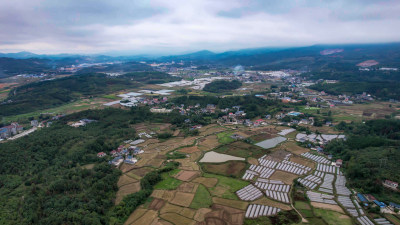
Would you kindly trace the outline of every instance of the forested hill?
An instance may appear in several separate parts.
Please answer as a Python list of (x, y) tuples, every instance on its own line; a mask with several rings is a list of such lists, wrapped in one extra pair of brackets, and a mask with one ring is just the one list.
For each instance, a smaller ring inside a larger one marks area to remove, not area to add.
[(400, 120), (372, 120), (365, 123), (356, 123), (348, 124), (341, 122), (336, 128), (345, 131), (348, 136), (347, 141), (333, 141), (329, 143), (325, 151), (333, 154), (336, 158), (340, 158), (344, 160), (344, 170), (351, 186), (357, 188), (360, 192), (373, 194), (382, 201), (390, 202), (388, 201), (400, 202), (400, 193), (391, 191), (382, 186), (382, 181), (388, 179), (396, 182), (400, 182), (400, 152)]
[[(170, 116), (162, 114), (151, 114), (148, 108), (135, 108), (129, 111), (110, 108), (103, 110), (91, 110), (69, 115), (56, 122), (49, 128), (42, 129), (20, 139), (0, 144), (0, 203), (0, 224), (52, 224), (56, 225), (69, 224), (83, 224), (88, 225), (109, 224), (112, 216), (122, 216), (112, 214), (118, 179), (120, 175), (120, 171), (107, 164), (106, 159), (97, 157), (96, 154), (101, 151), (108, 152), (116, 147), (123, 141), (135, 137), (135, 130), (129, 125), (145, 121), (160, 122), (169, 122)], [(81, 119), (84, 118), (95, 119), (99, 121), (78, 129), (66, 125), (66, 121)], [(96, 164), (93, 169), (84, 165)]]
[(146, 83), (162, 83), (176, 80), (176, 78), (164, 73), (156, 72), (136, 72), (134, 73), (130, 73), (125, 76), (109, 77), (104, 74), (98, 74), (94, 73), (77, 75), (48, 81), (38, 82), (32, 83), (18, 87), (11, 91), (10, 92), (9, 96), (3, 104), (0, 104), (0, 115), (4, 116), (15, 115), (58, 106), (81, 98), (105, 94), (128, 88), (138, 87)]
[(16, 59), (12, 58), (0, 57), (0, 78), (14, 75), (24, 73), (31, 73), (44, 72), (47, 70), (51, 69), (50, 65), (49, 64), (49, 60), (43, 59), (33, 59), (35, 58), (27, 59)]
[(222, 80), (217, 80), (205, 85), (206, 86), (202, 89), (205, 91), (215, 93), (219, 93), (233, 90), (237, 89), (242, 86), (242, 83), (240, 81), (234, 80), (230, 81)]

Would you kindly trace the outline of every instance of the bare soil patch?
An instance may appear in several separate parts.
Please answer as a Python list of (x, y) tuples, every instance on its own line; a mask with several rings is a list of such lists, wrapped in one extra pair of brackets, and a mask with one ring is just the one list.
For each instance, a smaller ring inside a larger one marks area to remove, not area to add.
[(270, 206), (280, 208), (283, 210), (290, 210), (292, 209), (291, 206), (280, 202), (275, 201), (265, 197), (260, 198), (252, 202), (252, 204), (257, 204)]
[(311, 162), (313, 161), (307, 160), (305, 159), (295, 155), (293, 155), (290, 159), (290, 161), (303, 165), (308, 167), (313, 168), (315, 167), (315, 163)]
[(259, 163), (257, 159), (250, 157), (247, 159), (248, 163), (256, 165), (260, 164)]
[(272, 180), (280, 180), (286, 184), (292, 184), (294, 179), (295, 179), (299, 176), (297, 175), (281, 171), (277, 171), (269, 178)]
[(282, 147), (288, 151), (296, 155), (300, 155), (301, 154), (309, 151), (310, 150), (297, 145), (295, 142), (289, 141), (290, 142), (286, 142), (282, 144)]

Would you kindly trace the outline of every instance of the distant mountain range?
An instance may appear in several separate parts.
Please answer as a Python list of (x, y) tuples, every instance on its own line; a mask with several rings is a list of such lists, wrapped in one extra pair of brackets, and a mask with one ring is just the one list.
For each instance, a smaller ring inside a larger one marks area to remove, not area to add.
[(122, 56), (115, 57), (104, 55), (84, 55), (72, 54), (40, 55), (28, 52), (10, 53), (0, 53), (0, 76), (7, 74), (15, 74), (24, 71), (26, 72), (34, 68), (36, 73), (41, 66), (46, 69), (57, 66), (85, 63), (90, 63), (114, 61), (120, 61), (124, 62), (137, 61), (157, 62), (180, 61), (196, 65), (208, 65), (220, 67), (231, 67), (237, 65), (242, 65), (247, 69), (271, 70), (278, 69), (322, 70), (337, 70), (356, 69), (358, 64), (367, 60), (373, 60), (377, 61), (379, 66), (400, 67), (400, 43), (390, 43), (388, 44), (319, 45), (305, 47), (279, 48), (261, 48), (247, 49), (217, 53), (206, 50), (186, 54), (155, 57), (142, 55)]

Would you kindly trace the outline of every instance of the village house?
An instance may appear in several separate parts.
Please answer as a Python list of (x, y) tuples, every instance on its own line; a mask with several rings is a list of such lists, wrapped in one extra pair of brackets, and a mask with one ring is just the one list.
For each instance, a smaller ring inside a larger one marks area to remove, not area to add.
[(101, 152), (99, 152), (97, 155), (97, 157), (101, 158), (107, 155), (105, 154), (107, 153)]
[(341, 167), (343, 163), (344, 162), (340, 159), (337, 159), (336, 162), (336, 167)]
[(10, 137), (19, 133), (23, 130), (23, 127), (17, 123), (15, 122), (13, 123), (10, 124), (12, 125), (1, 127), (0, 130), (0, 137), (1, 139), (5, 139)]
[(386, 179), (383, 183), (384, 186), (388, 188), (390, 188), (394, 190), (397, 190), (398, 186), (398, 183), (393, 181), (387, 180)]

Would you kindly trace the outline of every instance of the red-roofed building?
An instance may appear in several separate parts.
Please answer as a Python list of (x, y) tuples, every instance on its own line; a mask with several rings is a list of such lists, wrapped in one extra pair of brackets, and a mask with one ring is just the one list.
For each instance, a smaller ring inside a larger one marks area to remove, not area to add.
[(393, 181), (387, 180), (386, 179), (383, 183), (384, 186), (395, 190), (398, 188), (398, 183)]
[(336, 167), (341, 167), (343, 163), (344, 162), (340, 159), (337, 159), (336, 162)]
[(106, 153), (102, 152), (100, 152), (96, 155), (101, 158), (102, 157), (106, 156)]

